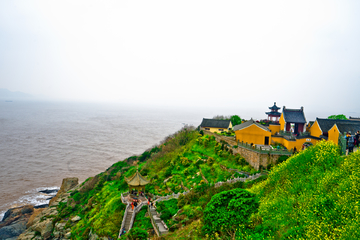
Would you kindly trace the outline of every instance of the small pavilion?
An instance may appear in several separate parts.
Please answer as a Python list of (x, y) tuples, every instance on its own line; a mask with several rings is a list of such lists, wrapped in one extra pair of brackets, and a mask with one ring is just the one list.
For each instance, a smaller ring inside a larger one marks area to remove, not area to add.
[(128, 178), (125, 177), (125, 181), (126, 181), (129, 187), (129, 192), (130, 192), (134, 189), (136, 189), (138, 191), (146, 192), (145, 191), (145, 185), (146, 185), (151, 182), (149, 181), (139, 173), (138, 169), (135, 174), (132, 177)]
[(273, 103), (275, 104), (271, 107), (268, 108), (272, 111), (270, 112), (266, 112), (267, 116), (268, 114), (268, 119), (269, 121), (273, 121), (278, 122), (281, 115), (281, 113), (277, 111), (280, 109), (280, 108), (276, 106), (276, 102)]

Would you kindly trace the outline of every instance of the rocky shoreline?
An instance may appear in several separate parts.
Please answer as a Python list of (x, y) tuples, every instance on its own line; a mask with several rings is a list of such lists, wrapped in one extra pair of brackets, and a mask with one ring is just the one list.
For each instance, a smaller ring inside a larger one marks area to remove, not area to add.
[(0, 240), (13, 240), (18, 239), (22, 240), (29, 239), (49, 239), (52, 234), (55, 239), (66, 239), (70, 238), (70, 229), (64, 229), (65, 223), (57, 223), (54, 227), (53, 223), (53, 219), (57, 214), (57, 205), (61, 202), (66, 202), (69, 195), (68, 191), (79, 186), (78, 183), (78, 178), (67, 178), (63, 180), (60, 190), (53, 189), (38, 191), (42, 193), (49, 194), (57, 192), (56, 196), (46, 199), (50, 200), (49, 204), (45, 204), (36, 206), (29, 205), (8, 209), (0, 223)]

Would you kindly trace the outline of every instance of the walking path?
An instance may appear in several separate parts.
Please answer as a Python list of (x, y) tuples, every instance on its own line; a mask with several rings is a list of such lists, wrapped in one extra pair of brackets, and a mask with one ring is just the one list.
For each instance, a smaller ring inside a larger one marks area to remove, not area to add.
[(138, 197), (139, 203), (134, 209), (132, 209), (131, 202), (131, 197), (129, 193), (127, 196), (122, 195), (124, 194), (122, 192), (121, 194), (121, 199), (123, 203), (127, 205), (123, 218), (122, 224), (119, 233), (119, 238), (122, 234), (124, 229), (126, 233), (127, 232), (132, 228), (135, 218), (136, 214), (141, 210), (142, 206), (146, 205), (147, 203), (147, 199), (144, 197)]
[[(132, 227), (135, 219), (136, 214), (141, 210), (142, 206), (147, 205), (147, 199), (144, 197), (138, 197), (139, 201), (140, 201), (139, 205), (132, 210), (131, 203), (132, 198), (131, 198), (130, 194), (126, 193), (128, 195), (124, 196), (122, 192), (121, 197), (122, 202), (127, 205), (123, 218), (122, 224), (119, 233), (120, 238), (124, 228), (127, 233)], [(148, 207), (148, 212), (153, 226), (155, 231), (158, 236), (168, 233), (168, 228), (164, 222), (161, 219), (158, 212), (157, 212), (155, 207)], [(248, 176), (243, 178), (239, 178), (229, 179), (224, 182), (219, 182), (215, 183), (215, 188), (219, 187), (226, 183), (244, 182), (248, 180), (252, 181), (262, 176), (261, 172), (256, 174)], [(181, 194), (185, 195), (189, 193), (191, 189), (182, 193), (176, 193), (178, 194), (173, 193), (169, 195), (163, 196), (155, 196), (154, 202), (157, 202), (169, 200), (173, 198), (179, 198)], [(234, 170), (236, 169), (231, 169)]]
[(164, 222), (159, 216), (158, 212), (157, 212), (155, 207), (150, 207), (149, 205), (148, 209), (149, 215), (151, 219), (152, 224), (156, 233), (158, 236), (163, 235), (169, 232), (167, 231), (169, 230), (167, 226)]
[[(215, 188), (217, 188), (226, 183), (231, 183), (240, 182), (244, 182), (248, 180), (251, 181), (256, 179), (262, 176), (264, 174), (260, 173), (257, 173), (257, 174), (242, 178), (238, 178), (228, 179), (227, 181), (223, 182), (222, 181), (215, 183)], [(190, 188), (190, 190), (180, 193), (180, 192), (176, 194), (174, 193), (169, 195), (163, 196), (157, 196), (155, 195), (156, 200), (153, 201), (156, 202), (157, 202), (169, 200), (173, 198), (174, 198), (178, 199), (181, 194), (185, 195), (189, 193), (191, 190)], [(211, 183), (210, 185), (212, 185)]]

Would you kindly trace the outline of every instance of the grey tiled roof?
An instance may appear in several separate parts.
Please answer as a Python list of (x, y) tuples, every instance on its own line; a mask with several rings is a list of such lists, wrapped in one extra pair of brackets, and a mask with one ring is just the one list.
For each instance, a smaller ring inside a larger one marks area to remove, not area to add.
[(350, 115), (349, 120), (358, 121), (360, 121), (360, 118), (356, 117), (351, 117)]
[(275, 104), (271, 107), (269, 107), (269, 109), (274, 110), (278, 110), (281, 108), (277, 106), (276, 107), (276, 102), (273, 103)]
[(316, 118), (316, 120), (318, 123), (323, 133), (325, 133), (329, 131), (334, 125), (335, 123), (338, 127), (340, 132), (342, 133), (346, 132), (350, 130), (352, 133), (353, 135), (355, 130), (357, 131), (360, 130), (360, 121), (347, 120), (333, 119), (326, 119)]
[(267, 115), (275, 115), (279, 116), (282, 114), (280, 112), (276, 112), (272, 111), (273, 112), (266, 112)]
[(284, 119), (285, 117), (285, 122), (294, 123), (306, 123), (305, 114), (304, 116), (303, 108), (299, 109), (288, 109), (284, 107), (283, 109)]
[(252, 119), (244, 123), (234, 126), (233, 129), (234, 131), (242, 129), (254, 124), (259, 127), (266, 131), (270, 131), (267, 127), (260, 124), (256, 122)]
[(202, 122), (200, 126), (203, 127), (221, 128), (228, 128), (230, 124), (231, 121), (229, 120), (223, 120), (213, 119), (209, 119), (203, 118)]
[(360, 131), (360, 122), (359, 120), (358, 124), (341, 123), (336, 124), (340, 132), (343, 133), (350, 131), (351, 131), (351, 135), (353, 135), (358, 131)]

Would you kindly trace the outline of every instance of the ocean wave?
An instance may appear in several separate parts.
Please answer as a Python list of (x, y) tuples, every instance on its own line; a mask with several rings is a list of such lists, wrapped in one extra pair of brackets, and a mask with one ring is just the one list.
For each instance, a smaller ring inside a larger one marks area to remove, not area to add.
[[(55, 196), (57, 192), (47, 193), (43, 193), (39, 191), (50, 190), (57, 190), (61, 189), (57, 186), (53, 186), (51, 187), (40, 187), (26, 191), (25, 194), (15, 201), (11, 203), (1, 206), (2, 209), (7, 209), (28, 205), (38, 206), (39, 205), (48, 204), (51, 198)], [(0, 218), (2, 222), (2, 220), (4, 215), (7, 210), (5, 211), (1, 211), (0, 214)]]

